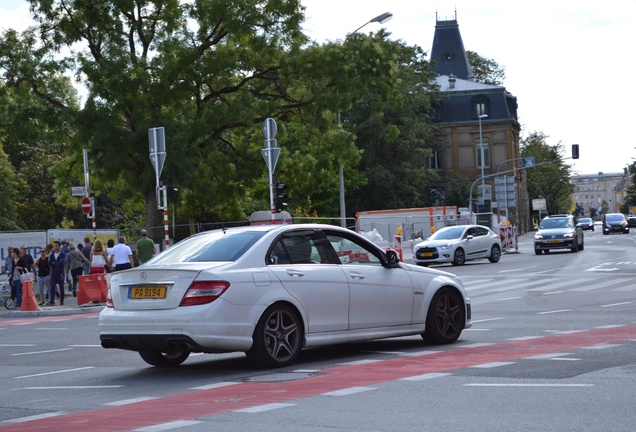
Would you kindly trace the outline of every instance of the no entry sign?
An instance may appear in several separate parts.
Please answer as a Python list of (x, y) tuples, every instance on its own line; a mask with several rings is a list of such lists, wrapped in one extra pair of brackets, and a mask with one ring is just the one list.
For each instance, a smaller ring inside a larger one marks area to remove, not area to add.
[(82, 210), (84, 214), (89, 214), (91, 211), (91, 201), (89, 197), (85, 197), (82, 199), (81, 206)]

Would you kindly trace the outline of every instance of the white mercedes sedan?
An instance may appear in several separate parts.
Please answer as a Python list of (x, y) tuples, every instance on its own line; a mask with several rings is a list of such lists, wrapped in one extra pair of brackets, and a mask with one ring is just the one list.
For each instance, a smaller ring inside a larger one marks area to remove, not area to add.
[(454, 274), (401, 263), (396, 252), (383, 250), (355, 232), (337, 226), (313, 224), (263, 225), (209, 231), (192, 236), (176, 244), (138, 268), (113, 273), (107, 303), (99, 318), (99, 332), (102, 347), (137, 351), (143, 360), (154, 366), (175, 366), (184, 362), (191, 353), (245, 352), (250, 360), (259, 366), (282, 367), (294, 363), (302, 348), (419, 334), (425, 341), (435, 344), (448, 344), (457, 341), (463, 329), (471, 326), (471, 306), (462, 283)]

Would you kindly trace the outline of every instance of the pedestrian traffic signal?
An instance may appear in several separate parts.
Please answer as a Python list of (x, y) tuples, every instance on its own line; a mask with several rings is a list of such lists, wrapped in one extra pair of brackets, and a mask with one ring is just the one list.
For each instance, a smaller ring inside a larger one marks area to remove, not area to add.
[(285, 201), (286, 196), (285, 189), (285, 184), (280, 183), (276, 181), (275, 188), (275, 209), (276, 213), (280, 213), (287, 207), (287, 203)]

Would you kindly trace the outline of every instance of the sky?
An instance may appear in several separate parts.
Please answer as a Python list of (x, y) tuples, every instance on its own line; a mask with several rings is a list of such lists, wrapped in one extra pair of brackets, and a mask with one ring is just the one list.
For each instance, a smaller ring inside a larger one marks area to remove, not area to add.
[[(506, 77), (503, 86), (517, 98), (522, 137), (534, 132), (545, 133), (549, 145), (562, 144), (568, 157), (572, 143), (580, 145), (580, 160), (568, 160), (577, 174), (594, 174), (600, 172), (620, 172), (636, 158), (636, 89), (631, 72), (635, 63), (633, 45), (636, 40), (636, 0), (613, 0), (609, 2), (594, 0), (481, 0), (428, 1), (410, 0), (302, 0), (305, 9), (306, 20), (303, 26), (308, 36), (319, 42), (342, 40), (346, 35), (384, 12), (393, 12), (393, 19), (383, 24), (369, 23), (360, 32), (376, 32), (382, 27), (391, 33), (391, 38), (422, 47), (430, 55), (436, 20), (457, 19), (465, 48), (495, 61), (505, 68)], [(26, 0), (0, 0), (0, 29), (24, 30), (31, 22)]]

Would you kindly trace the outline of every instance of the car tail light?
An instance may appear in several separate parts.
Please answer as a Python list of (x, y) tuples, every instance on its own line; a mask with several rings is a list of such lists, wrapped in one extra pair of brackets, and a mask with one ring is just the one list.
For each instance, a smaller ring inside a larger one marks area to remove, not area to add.
[(107, 291), (106, 303), (106, 307), (110, 308), (114, 308), (114, 304), (112, 300), (111, 288), (110, 290), (110, 287)]
[(230, 283), (226, 281), (195, 281), (190, 286), (186, 292), (179, 306), (185, 306), (200, 305), (210, 303), (217, 299), (221, 295), (229, 288)]

